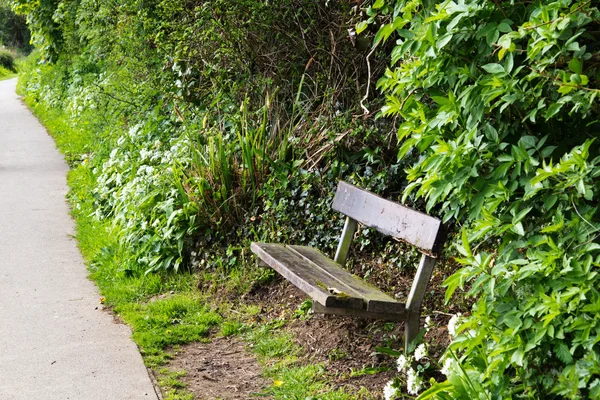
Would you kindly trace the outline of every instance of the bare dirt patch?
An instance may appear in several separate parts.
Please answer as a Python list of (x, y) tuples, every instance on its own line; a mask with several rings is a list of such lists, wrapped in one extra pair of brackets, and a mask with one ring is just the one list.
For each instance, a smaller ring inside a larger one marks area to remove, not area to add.
[[(253, 316), (251, 322), (261, 324), (276, 320), (286, 320), (284, 328), (292, 333), (294, 342), (303, 349), (298, 363), (305, 364), (322, 364), (326, 371), (325, 378), (332, 388), (344, 388), (351, 392), (359, 390), (363, 387), (375, 394), (380, 393), (386, 382), (396, 376), (395, 359), (378, 351), (377, 346), (401, 351), (403, 344), (404, 324), (338, 316), (306, 315), (298, 311), (308, 296), (276, 274), (274, 281), (269, 284), (255, 286), (241, 298), (228, 297), (228, 301), (258, 306), (261, 312)], [(182, 346), (169, 368), (187, 370), (188, 374), (183, 380), (198, 399), (249, 399), (273, 382), (261, 376), (262, 369), (253, 355), (246, 350), (246, 344), (240, 339), (230, 339), (218, 338), (211, 343)], [(462, 300), (456, 304), (444, 305), (445, 289), (440, 285), (452, 271), (445, 262), (447, 268), (436, 268), (423, 303), (421, 327), (426, 316), (431, 317), (432, 327), (423, 338), (429, 349), (429, 357), (435, 363), (450, 342), (447, 325), (451, 313), (464, 312), (470, 304)], [(366, 267), (370, 270), (369, 281), (404, 302), (414, 278), (405, 271), (392, 270), (372, 261), (363, 260), (350, 269), (359, 276)]]
[[(243, 342), (230, 338), (217, 338), (209, 343), (194, 343), (182, 346), (168, 366), (173, 371), (185, 370), (188, 374), (180, 379), (186, 384), (188, 390), (193, 393), (197, 400), (221, 399), (232, 400), (245, 400), (256, 397), (270, 382), (262, 376), (262, 368), (254, 356), (248, 353)], [(260, 398), (271, 398), (262, 396)]]

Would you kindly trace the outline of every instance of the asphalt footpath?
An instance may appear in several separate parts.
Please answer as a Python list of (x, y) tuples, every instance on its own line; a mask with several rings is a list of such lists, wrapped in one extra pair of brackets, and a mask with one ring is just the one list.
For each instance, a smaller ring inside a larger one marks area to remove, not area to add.
[(94, 400), (159, 399), (136, 345), (130, 340), (131, 332), (127, 326), (118, 323), (99, 304), (100, 295), (91, 281), (74, 239), (74, 227), (65, 198), (67, 166), (48, 134), (15, 93), (16, 79), (0, 81), (0, 400)]

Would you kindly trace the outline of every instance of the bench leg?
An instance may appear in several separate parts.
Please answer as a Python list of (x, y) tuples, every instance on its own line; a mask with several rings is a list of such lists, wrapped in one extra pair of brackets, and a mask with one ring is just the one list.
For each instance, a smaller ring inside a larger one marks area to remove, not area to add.
[(405, 351), (407, 351), (411, 341), (417, 336), (419, 332), (421, 304), (431, 277), (436, 260), (433, 258), (424, 254), (421, 259), (411, 290), (409, 294), (406, 306), (407, 319), (405, 325)]
[(411, 343), (419, 333), (420, 319), (420, 312), (410, 311), (412, 310), (407, 310), (406, 315), (407, 313), (405, 324), (405, 339), (404, 348), (406, 354)]

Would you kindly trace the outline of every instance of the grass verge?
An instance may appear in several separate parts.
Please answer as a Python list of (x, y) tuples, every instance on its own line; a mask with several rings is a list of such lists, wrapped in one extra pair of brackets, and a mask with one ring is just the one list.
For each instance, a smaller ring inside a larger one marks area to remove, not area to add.
[(17, 76), (17, 73), (14, 72), (0, 66), (0, 81), (9, 79), (13, 78)]
[[(295, 345), (285, 330), (286, 320), (278, 320), (263, 324), (253, 323), (253, 316), (261, 310), (235, 301), (223, 300), (223, 296), (213, 296), (215, 291), (242, 291), (253, 284), (253, 274), (247, 273), (248, 266), (238, 265), (225, 277), (209, 272), (198, 274), (182, 272), (175, 274), (162, 272), (147, 274), (131, 260), (135, 258), (122, 246), (118, 228), (113, 221), (98, 220), (93, 217), (95, 205), (92, 194), (95, 181), (94, 172), (80, 156), (93, 150), (93, 138), (83, 128), (66, 123), (68, 119), (62, 110), (48, 108), (32, 99), (26, 98), (26, 102), (47, 128), (72, 167), (68, 177), (70, 191), (68, 196), (76, 224), (78, 243), (90, 271), (90, 276), (97, 284), (103, 297), (101, 301), (132, 328), (133, 340), (137, 343), (146, 364), (153, 372), (166, 400), (193, 399), (195, 395), (188, 391), (182, 379), (186, 371), (172, 371), (165, 367), (179, 345), (197, 341), (209, 341), (216, 336), (237, 336), (249, 344), (248, 348), (255, 353), (264, 370), (263, 375), (274, 382), (260, 394), (277, 399), (302, 399), (313, 398), (337, 400), (375, 398), (365, 390), (355, 393), (349, 393), (342, 389), (332, 389), (326, 381), (326, 372), (322, 365), (303, 365), (298, 356), (304, 351)], [(213, 293), (203, 293), (197, 289), (201, 281), (211, 283)]]

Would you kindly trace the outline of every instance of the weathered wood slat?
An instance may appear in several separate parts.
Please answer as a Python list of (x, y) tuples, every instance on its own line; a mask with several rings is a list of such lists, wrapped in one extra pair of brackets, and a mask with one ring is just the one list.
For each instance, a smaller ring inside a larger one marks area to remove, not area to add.
[(367, 311), (381, 313), (403, 313), (405, 308), (404, 304), (398, 302), (393, 298), (387, 295), (377, 288), (372, 286), (359, 277), (353, 275), (332, 260), (327, 257), (319, 251), (313, 248), (305, 246), (286, 246), (295, 251), (308, 262), (312, 263), (312, 268), (319, 268), (329, 275), (343, 286), (351, 288), (353, 292), (364, 299)]
[(343, 308), (325, 307), (316, 302), (313, 302), (313, 312), (318, 313), (332, 315), (338, 315), (345, 316), (366, 318), (383, 320), (390, 321), (400, 322), (405, 321), (406, 317), (406, 312), (396, 313), (382, 313), (369, 311), (350, 309)]
[[(350, 287), (341, 284), (340, 282), (318, 268), (312, 266), (307, 267), (307, 261), (297, 253), (281, 245), (276, 244), (256, 243), (252, 243), (251, 250), (260, 257), (260, 259), (278, 272), (284, 277), (315, 300), (326, 307), (362, 309), (365, 307), (364, 300)], [(331, 293), (328, 288), (335, 288), (340, 294)]]
[(364, 225), (375, 229), (383, 233), (403, 240), (434, 256), (439, 252), (443, 242), (442, 221), (428, 215), (406, 207), (399, 204), (382, 198), (374, 194), (341, 181), (338, 185), (332, 208), (356, 220)]

